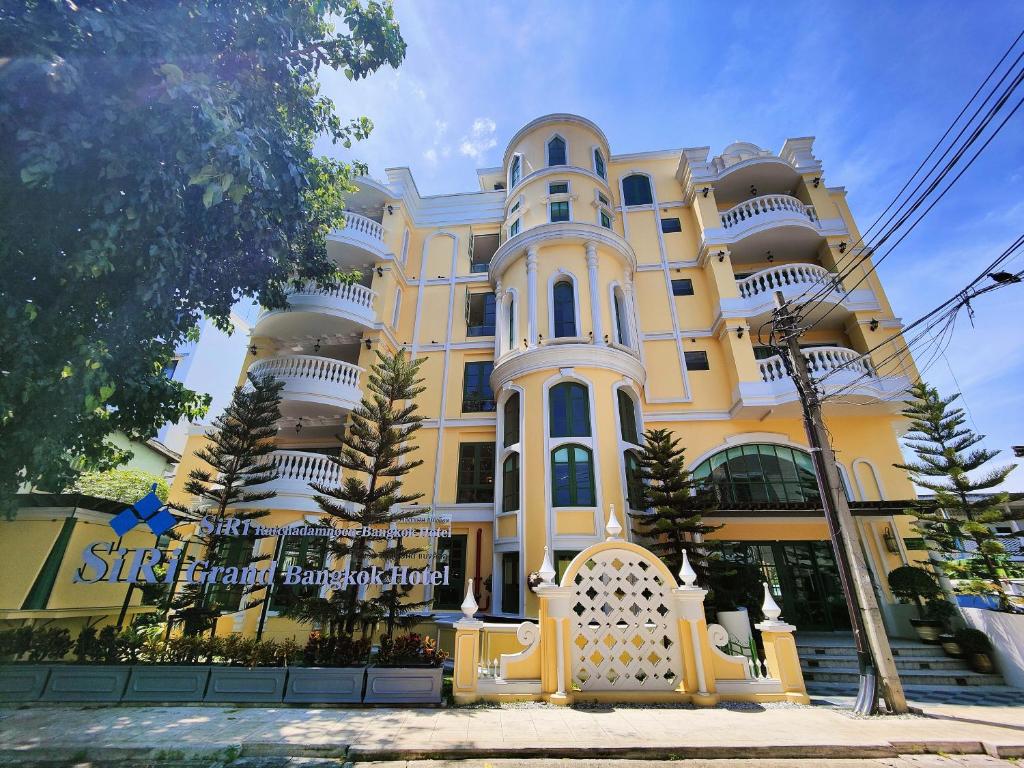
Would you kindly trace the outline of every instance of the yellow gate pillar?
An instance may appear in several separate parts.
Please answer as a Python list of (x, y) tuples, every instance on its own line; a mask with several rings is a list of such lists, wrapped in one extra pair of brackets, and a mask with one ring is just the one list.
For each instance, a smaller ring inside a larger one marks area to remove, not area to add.
[(556, 573), (552, 564), (548, 547), (545, 547), (543, 563), (538, 573), (542, 581), (535, 590), (540, 600), (539, 617), (541, 652), (541, 690), (546, 700), (553, 704), (567, 704), (571, 701), (566, 691), (567, 681), (571, 679), (571, 668), (568, 625), (570, 613), (569, 599), (570, 589), (553, 584)]
[(692, 702), (699, 706), (714, 706), (719, 700), (716, 690), (716, 685), (704, 611), (704, 601), (707, 591), (695, 586), (696, 575), (689, 563), (687, 553), (683, 551), (683, 563), (679, 575), (683, 585), (672, 590), (674, 599), (683, 659), (683, 672), (678, 691), (690, 694)]
[(473, 580), (470, 578), (466, 597), (461, 607), (464, 617), (455, 623), (453, 693), (456, 703), (461, 704), (471, 703), (477, 700), (480, 654), (480, 632), (484, 623), (474, 618), (478, 606), (473, 595)]
[(810, 704), (793, 635), (797, 627), (780, 620), (781, 610), (771, 595), (767, 583), (764, 583), (765, 601), (762, 609), (766, 619), (755, 626), (761, 633), (769, 676), (780, 681), (787, 700), (803, 704)]

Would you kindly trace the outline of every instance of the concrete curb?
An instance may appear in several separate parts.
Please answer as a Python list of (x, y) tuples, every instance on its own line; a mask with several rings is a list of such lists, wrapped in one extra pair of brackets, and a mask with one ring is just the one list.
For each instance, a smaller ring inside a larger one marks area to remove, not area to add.
[(100, 746), (48, 746), (44, 749), (0, 749), (0, 765), (65, 765), (84, 760), (105, 763), (185, 765), (212, 760), (229, 764), (237, 758), (315, 758), (341, 760), (351, 763), (418, 760), (511, 759), (614, 759), (665, 760), (707, 759), (863, 759), (894, 758), (905, 755), (948, 754), (984, 754), (995, 758), (1024, 757), (1024, 743), (1013, 745), (964, 740), (960, 741), (900, 741), (855, 744), (781, 745), (742, 746), (730, 745), (583, 748), (577, 747), (480, 747), (384, 748), (352, 746), (345, 744), (302, 745), (285, 742), (246, 742), (238, 744), (194, 744), (185, 749)]

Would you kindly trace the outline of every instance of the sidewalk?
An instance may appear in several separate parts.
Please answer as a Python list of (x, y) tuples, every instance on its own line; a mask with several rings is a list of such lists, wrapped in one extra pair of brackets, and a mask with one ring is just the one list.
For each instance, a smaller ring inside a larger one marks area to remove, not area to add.
[(1024, 757), (1024, 724), (1017, 708), (945, 707), (934, 716), (859, 718), (835, 709), (786, 705), (748, 705), (727, 709), (605, 707), (582, 710), (535, 704), (494, 708), (424, 709), (303, 709), (294, 708), (38, 706), (0, 709), (0, 764), (29, 759), (149, 760), (209, 756), (226, 761), (241, 756), (309, 756), (344, 757), (353, 761), (472, 757), (699, 758), (809, 757), (880, 758), (919, 753), (988, 754), (994, 757)]

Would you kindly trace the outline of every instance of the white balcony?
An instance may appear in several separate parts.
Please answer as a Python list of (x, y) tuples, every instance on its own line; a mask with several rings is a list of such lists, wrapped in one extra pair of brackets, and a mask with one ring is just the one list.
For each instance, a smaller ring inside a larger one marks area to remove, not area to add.
[(389, 258), (393, 256), (383, 243), (383, 226), (371, 218), (349, 211), (344, 213), (345, 221), (342, 227), (332, 232), (328, 239), (328, 252), (334, 261), (344, 268), (359, 267), (381, 259)]
[[(776, 292), (781, 292), (786, 300), (814, 298), (815, 302), (809, 320), (816, 323), (823, 318), (822, 328), (840, 327), (850, 312), (868, 310), (879, 310), (880, 306), (871, 289), (858, 289), (847, 293), (835, 284), (835, 274), (816, 264), (795, 263), (772, 267), (757, 272), (737, 282), (739, 298), (726, 298), (721, 300), (721, 312), (724, 317), (749, 317), (752, 326), (768, 319), (776, 305)], [(841, 305), (839, 310), (833, 311), (836, 304)]]
[(354, 409), (362, 398), (358, 380), (363, 369), (353, 364), (329, 358), (304, 355), (293, 355), (259, 360), (250, 365), (249, 372), (255, 375), (271, 375), (284, 383), (281, 407), (282, 416), (286, 418), (300, 417), (314, 419), (335, 416)]
[(822, 221), (813, 207), (790, 195), (772, 194), (752, 198), (720, 213), (720, 227), (704, 230), (705, 242), (730, 246), (734, 263), (763, 261), (768, 250), (789, 257), (812, 258), (823, 235), (842, 234), (846, 232), (845, 223), (840, 219)]
[(358, 284), (344, 285), (331, 289), (322, 289), (312, 283), (288, 293), (289, 308), (284, 310), (266, 310), (258, 317), (254, 330), (255, 335), (285, 339), (308, 336), (348, 336), (360, 334), (364, 329), (373, 327), (375, 320), (374, 304), (376, 299), (376, 292), (369, 288)]
[[(876, 404), (886, 411), (897, 412), (902, 408), (901, 396), (911, 384), (906, 376), (879, 376), (869, 361), (855, 350), (838, 347), (816, 347), (803, 350), (811, 375), (826, 397), (833, 395), (834, 399), (826, 400), (826, 408), (857, 413), (863, 405)], [(739, 399), (733, 409), (735, 415), (750, 416), (755, 410), (767, 408), (778, 409), (777, 415), (799, 412), (799, 402), (795, 386), (787, 371), (782, 357), (777, 355), (757, 361), (761, 376), (761, 382), (739, 382)]]
[(279, 450), (272, 453), (271, 459), (278, 474), (277, 478), (260, 486), (260, 490), (274, 491), (277, 495), (273, 498), (251, 505), (255, 507), (313, 512), (321, 511), (313, 498), (316, 492), (311, 486), (312, 482), (334, 487), (340, 483), (340, 470), (328, 457), (321, 454), (294, 450)]

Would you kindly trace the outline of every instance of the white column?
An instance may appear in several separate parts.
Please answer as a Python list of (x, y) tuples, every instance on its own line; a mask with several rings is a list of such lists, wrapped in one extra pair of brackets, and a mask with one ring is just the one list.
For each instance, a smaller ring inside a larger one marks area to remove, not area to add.
[(597, 270), (598, 262), (596, 245), (589, 241), (586, 245), (586, 254), (592, 318), (592, 326), (595, 344), (605, 345), (600, 308), (600, 294)]
[(537, 303), (537, 247), (532, 247), (528, 249), (526, 262), (528, 279), (527, 296), (528, 305), (527, 309), (528, 323), (528, 346), (532, 347), (537, 345), (537, 314), (538, 310)]
[(504, 295), (500, 279), (497, 283), (495, 293), (495, 332), (494, 336), (495, 348), (494, 352), (495, 360), (501, 357), (504, 351), (504, 344), (503, 339), (508, 327), (507, 322), (504, 322), (504, 312), (505, 308)]
[(624, 298), (624, 305), (622, 310), (625, 314), (625, 321), (628, 329), (630, 340), (630, 345), (639, 352), (640, 350), (640, 333), (639, 324), (635, 308), (633, 290), (633, 283), (631, 279), (627, 278), (624, 282), (622, 289)]

